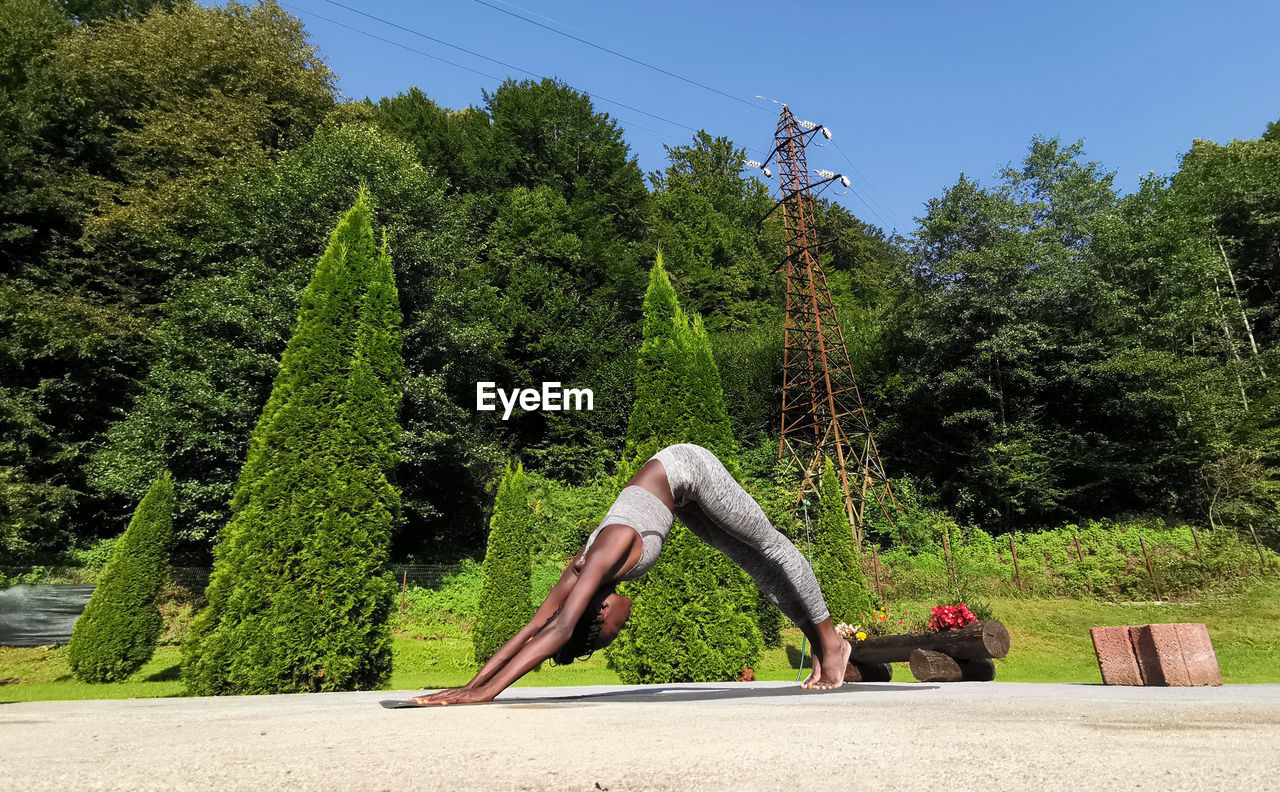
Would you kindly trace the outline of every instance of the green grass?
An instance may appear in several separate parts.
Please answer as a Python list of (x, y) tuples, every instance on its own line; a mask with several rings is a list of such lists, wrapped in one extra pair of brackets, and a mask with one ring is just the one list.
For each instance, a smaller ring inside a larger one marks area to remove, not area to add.
[[(1030, 599), (992, 599), (993, 614), (1008, 627), (1011, 637), (1011, 652), (997, 666), (998, 681), (1101, 683), (1088, 632), (1091, 626), (1132, 625), (1149, 623), (1202, 622), (1208, 625), (1225, 683), (1280, 683), (1280, 584), (1256, 584), (1229, 595), (1221, 595), (1193, 603), (1117, 604), (1086, 600)], [(183, 694), (178, 675), (179, 649), (174, 643), (160, 646), (151, 661), (124, 683), (97, 685), (80, 683), (71, 676), (65, 648), (0, 648), (0, 679), (19, 677), (20, 683), (0, 686), (0, 701), (165, 697)], [(458, 686), (469, 680), (473, 673), (468, 620), (419, 610), (397, 619), (394, 646), (394, 671), (387, 687), (396, 691)], [(547, 663), (515, 684), (522, 686), (561, 686), (619, 684), (617, 676), (607, 668), (601, 652), (591, 658), (560, 668)], [(767, 650), (755, 671), (757, 680), (795, 681), (803, 634), (793, 628), (783, 631), (783, 647)], [(894, 681), (913, 681), (906, 663), (895, 665)], [(928, 605), (917, 602), (898, 602), (890, 610), (927, 610)]]

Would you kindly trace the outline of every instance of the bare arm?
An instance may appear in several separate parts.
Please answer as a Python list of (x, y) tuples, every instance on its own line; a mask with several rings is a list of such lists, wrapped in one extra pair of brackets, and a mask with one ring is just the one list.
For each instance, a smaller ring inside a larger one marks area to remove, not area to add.
[(494, 674), (509, 662), (518, 652), (551, 618), (564, 602), (569, 592), (574, 586), (577, 576), (572, 570), (579, 557), (575, 558), (565, 569), (559, 581), (552, 587), (546, 599), (531, 618), (530, 622), (499, 648), (470, 682), (465, 685), (465, 689), (476, 689), (488, 682)]
[(425, 703), (440, 704), (488, 701), (555, 652), (568, 641), (576, 625), (595, 596), (602, 583), (614, 579), (629, 555), (636, 536), (634, 531), (624, 526), (608, 526), (597, 537), (579, 572), (575, 575), (571, 564), (528, 625), (504, 645), (465, 687), (413, 699)]

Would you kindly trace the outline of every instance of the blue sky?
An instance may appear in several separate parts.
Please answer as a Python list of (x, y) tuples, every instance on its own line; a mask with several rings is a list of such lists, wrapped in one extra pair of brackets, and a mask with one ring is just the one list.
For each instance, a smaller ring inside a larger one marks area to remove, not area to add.
[[(961, 172), (988, 184), (1003, 166), (1021, 158), (1034, 134), (1084, 140), (1086, 157), (1115, 172), (1118, 189), (1130, 191), (1147, 171), (1170, 175), (1195, 137), (1220, 141), (1257, 137), (1280, 113), (1280, 4), (1268, 2), (887, 2), (810, 3), (580, 2), (482, 0), (738, 97), (739, 102), (552, 33), (475, 1), (340, 0), (344, 5), (536, 74), (557, 77), (594, 96), (597, 109), (618, 118), (645, 172), (664, 167), (666, 146), (688, 142), (694, 128), (729, 137), (759, 159), (771, 146), (779, 106), (753, 98), (758, 94), (787, 102), (799, 117), (828, 125), (840, 147), (811, 148), (809, 166), (845, 172), (854, 184), (844, 195), (827, 192), (866, 221), (909, 234), (926, 201), (954, 183)], [(496, 77), (528, 75), (368, 18), (326, 0), (281, 0), (287, 11), (299, 16), (339, 79), (344, 96), (380, 98), (415, 85), (450, 108), (482, 103), (481, 89), (495, 89), (496, 81), (326, 22), (321, 16)]]

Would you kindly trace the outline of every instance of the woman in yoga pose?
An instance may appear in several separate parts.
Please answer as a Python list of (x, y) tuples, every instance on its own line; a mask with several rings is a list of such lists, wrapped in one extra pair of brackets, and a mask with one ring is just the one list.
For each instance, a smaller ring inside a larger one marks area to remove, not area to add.
[(676, 444), (659, 451), (634, 475), (529, 623), (499, 649), (466, 686), (411, 699), (418, 704), (485, 703), (548, 657), (562, 665), (609, 645), (628, 619), (632, 602), (614, 591), (618, 582), (638, 578), (654, 565), (675, 518), (679, 518), (694, 534), (738, 563), (755, 581), (762, 592), (802, 630), (814, 648), (812, 673), (801, 686), (808, 689), (833, 689), (842, 684), (851, 646), (836, 633), (812, 568), (792, 543), (772, 526), (764, 512), (711, 452), (695, 444)]

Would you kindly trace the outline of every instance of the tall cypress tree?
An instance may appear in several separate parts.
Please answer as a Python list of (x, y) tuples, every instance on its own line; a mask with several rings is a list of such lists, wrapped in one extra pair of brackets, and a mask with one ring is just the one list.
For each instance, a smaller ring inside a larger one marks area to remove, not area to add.
[[(624, 583), (618, 591), (634, 600), (630, 624), (605, 651), (610, 665), (626, 683), (730, 680), (759, 660), (763, 643), (756, 620), (758, 593), (748, 576), (729, 559), (694, 536), (684, 525), (675, 523), (658, 563), (642, 580)], [(659, 257), (653, 268), (644, 303), (644, 336), (637, 365), (636, 398), (627, 437), (627, 453), (618, 475), (628, 477), (656, 451), (673, 443), (687, 442), (702, 445), (720, 456), (730, 470), (735, 470), (734, 447), (719, 377), (705, 333), (696, 319), (692, 325), (681, 309)]]
[(239, 479), (231, 520), (220, 535), (207, 597), (209, 605), (196, 619), (184, 649), (183, 678), (194, 694), (295, 692), (373, 688), (387, 679), (391, 664), (390, 614), (395, 584), (386, 566), (392, 521), (399, 511), (399, 493), (386, 476), (396, 459), (396, 410), (401, 396), (400, 319), (397, 294), (387, 248), (375, 246), (369, 198), (363, 191), (350, 211), (340, 220), (301, 300), (298, 320)]
[(138, 506), (126, 531), (115, 545), (99, 581), (84, 611), (75, 623), (69, 649), (69, 661), (74, 675), (84, 682), (114, 682), (124, 680), (144, 665), (152, 656), (163, 628), (163, 622), (157, 606), (166, 577), (173, 526), (174, 492), (170, 474), (166, 472), (155, 480)]
[(483, 585), (472, 640), (476, 662), (483, 664), (508, 640), (530, 621), (535, 611), (532, 591), (529, 537), (532, 525), (527, 483), (522, 464), (513, 469), (508, 467), (499, 485), (483, 567)]
[(817, 552), (812, 564), (833, 621), (854, 623), (875, 607), (860, 564), (850, 522), (845, 507), (843, 490), (830, 458), (825, 458), (821, 485), (819, 515), (813, 537), (813, 546)]
[(643, 303), (643, 339), (636, 363), (636, 395), (628, 425), (623, 464), (619, 473), (624, 482), (654, 453), (667, 445), (686, 441), (691, 397), (688, 391), (688, 371), (690, 363), (688, 354), (687, 319), (680, 307), (659, 253), (650, 273), (649, 284)]

